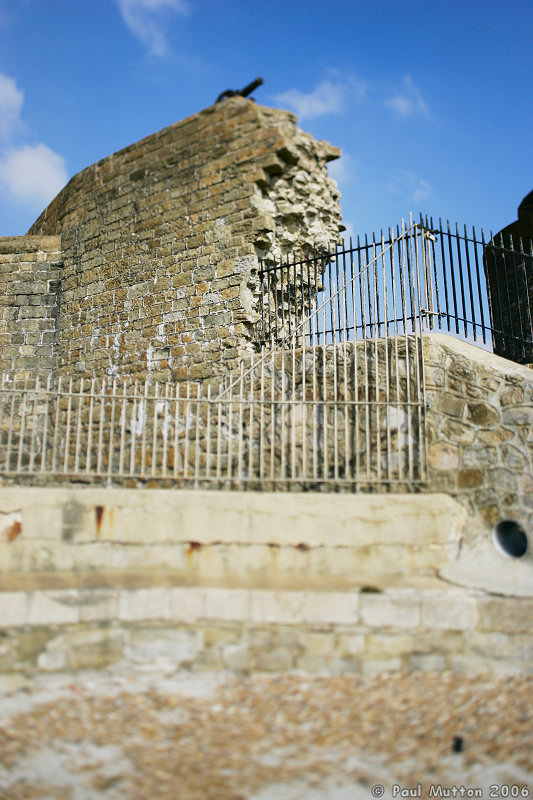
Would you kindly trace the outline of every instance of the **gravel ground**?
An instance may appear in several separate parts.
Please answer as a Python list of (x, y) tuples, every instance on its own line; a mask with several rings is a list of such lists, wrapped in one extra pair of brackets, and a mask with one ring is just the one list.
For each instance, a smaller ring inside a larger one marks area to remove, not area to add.
[(525, 797), (533, 795), (533, 678), (509, 677), (500, 679), (414, 673), (397, 676), (315, 676), (285, 674), (238, 677), (194, 674), (174, 680), (91, 681), (6, 694), (0, 698), (0, 797), (4, 800), (292, 800), (366, 800), (373, 797)]

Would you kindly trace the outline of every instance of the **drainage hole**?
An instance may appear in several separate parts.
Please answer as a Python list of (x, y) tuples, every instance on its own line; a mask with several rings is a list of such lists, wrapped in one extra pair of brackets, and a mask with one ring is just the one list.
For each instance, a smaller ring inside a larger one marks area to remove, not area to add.
[(501, 553), (512, 558), (520, 558), (525, 555), (528, 548), (528, 541), (527, 536), (522, 526), (514, 520), (502, 520), (494, 528), (492, 537), (495, 548)]

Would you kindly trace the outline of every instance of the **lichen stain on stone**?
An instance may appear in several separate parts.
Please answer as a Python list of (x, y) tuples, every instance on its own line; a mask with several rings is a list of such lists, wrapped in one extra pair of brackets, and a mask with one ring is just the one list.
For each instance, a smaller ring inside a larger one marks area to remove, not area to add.
[(22, 532), (22, 515), (20, 511), (14, 512), (0, 512), (0, 540), (10, 542), (14, 541)]

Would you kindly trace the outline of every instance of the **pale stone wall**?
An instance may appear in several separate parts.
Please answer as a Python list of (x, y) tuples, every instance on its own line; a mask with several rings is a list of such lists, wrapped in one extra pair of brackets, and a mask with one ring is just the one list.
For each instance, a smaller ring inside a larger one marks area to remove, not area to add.
[[(448, 336), (430, 335), (424, 338), (428, 437), (429, 485), (432, 491), (444, 492), (459, 499), (472, 514), (469, 537), (465, 540), (465, 547), (457, 564), (446, 568), (447, 578), (460, 582), (466, 580), (495, 592), (511, 590), (505, 577), (497, 568), (489, 572), (482, 544), (487, 530), (500, 521), (510, 519), (517, 521), (528, 534), (531, 548), (533, 529), (533, 372), (525, 367)], [(520, 595), (523, 589), (517, 583), (516, 590)]]
[(59, 311), (59, 291), (62, 263), (60, 236), (22, 236), (0, 238), (0, 372), (9, 372), (13, 375), (49, 376), (56, 365), (54, 350), (57, 334), (57, 319)]
[[(2, 630), (2, 685), (4, 689), (46, 679), (46, 675), (100, 669), (116, 675), (171, 675), (183, 670), (228, 669), (238, 671), (302, 669), (328, 672), (426, 670), (478, 671), (502, 674), (531, 673), (533, 590), (531, 558), (515, 562), (496, 553), (487, 529), (482, 550), (487, 569), (507, 575), (509, 592), (478, 588), (475, 582), (453, 585), (443, 573), (459, 561), (469, 534), (470, 517), (463, 505), (444, 495), (330, 495), (90, 489), (18, 489), (1, 489), (0, 506), (4, 513), (0, 551), (0, 626)], [(523, 586), (522, 597), (511, 596), (519, 582)]]

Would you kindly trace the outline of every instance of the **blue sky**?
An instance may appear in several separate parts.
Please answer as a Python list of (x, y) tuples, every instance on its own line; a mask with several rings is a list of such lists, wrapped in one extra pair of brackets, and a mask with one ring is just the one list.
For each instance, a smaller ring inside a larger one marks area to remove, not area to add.
[(84, 167), (161, 128), (209, 106), (224, 89), (240, 88), (260, 74), (266, 83), (254, 93), (258, 103), (295, 110), (302, 128), (342, 148), (343, 158), (329, 165), (339, 185), (347, 230), (362, 234), (396, 223), (411, 210), (495, 231), (515, 219), (518, 202), (533, 188), (533, 0), (475, 0), (336, 2), (263, 0), (0, 0), (0, 235), (22, 235), (66, 181)]

